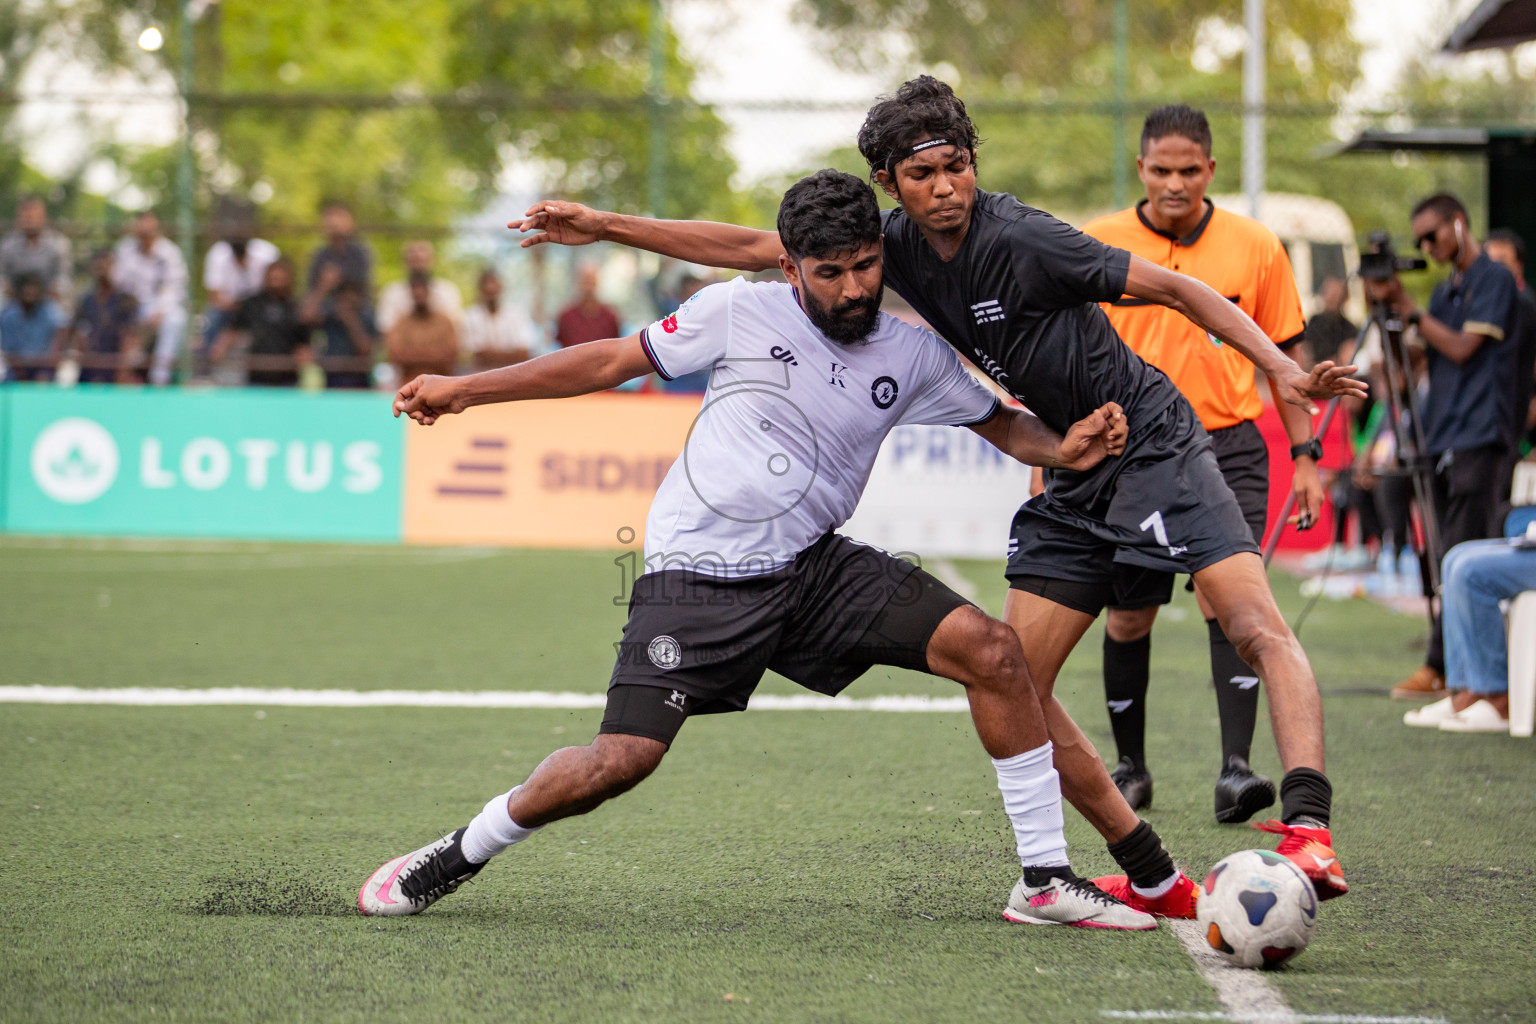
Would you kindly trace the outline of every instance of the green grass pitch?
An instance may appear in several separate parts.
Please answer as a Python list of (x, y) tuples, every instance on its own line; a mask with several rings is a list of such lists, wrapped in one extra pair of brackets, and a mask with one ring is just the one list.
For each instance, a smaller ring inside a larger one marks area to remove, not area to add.
[[(557, 746), (589, 739), (600, 711), (55, 707), (0, 704), (0, 1021), (1099, 1021), (1104, 1011), (1216, 1012), (1220, 1007), (1171, 932), (1111, 934), (1008, 925), (998, 913), (1018, 870), (990, 767), (962, 713), (756, 712), (692, 721), (654, 778), (594, 814), (550, 827), (420, 918), (368, 920), (355, 913), (356, 887), (381, 862), (460, 824)], [(0, 546), (0, 639), (6, 683), (99, 686), (603, 690), (624, 612), (611, 554), (250, 545), (166, 546), (9, 540)], [(1531, 1020), (1536, 1002), (1536, 747), (1530, 741), (1405, 729), (1384, 688), (1415, 665), (1420, 623), (1363, 603), (1322, 604), (1301, 632), (1323, 684), (1338, 841), (1353, 893), (1325, 905), (1314, 945), (1288, 969), (1267, 976), (1299, 1014), (1440, 1016), (1452, 1021)], [(1158, 793), (1150, 818), (1191, 873), (1268, 837), (1210, 819), (1219, 745), (1201, 621), (1184, 592), (1156, 633), (1149, 752)], [(1066, 668), (1057, 690), (1105, 753), (1112, 749), (1100, 699), (1097, 628)], [(857, 683), (852, 695), (959, 692), (946, 682), (882, 668)], [(1077, 868), (1087, 875), (1114, 869), (1096, 834), (1071, 810), (1067, 826)], [(998, 565), (961, 563), (993, 612), (1003, 596)], [(1255, 767), (1279, 776), (1273, 745), (1261, 726)], [(1292, 579), (1274, 577), (1288, 616), (1301, 608)], [(764, 692), (797, 693), (784, 679), (768, 679)]]

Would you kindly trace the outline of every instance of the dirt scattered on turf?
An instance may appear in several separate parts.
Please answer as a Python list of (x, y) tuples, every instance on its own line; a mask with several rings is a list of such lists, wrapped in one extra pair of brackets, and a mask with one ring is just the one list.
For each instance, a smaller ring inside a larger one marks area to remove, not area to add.
[(311, 879), (287, 873), (282, 869), (265, 868), (237, 876), (210, 878), (190, 907), (193, 913), (206, 916), (270, 916), (291, 917), (314, 916), (345, 916), (354, 908), (341, 893), (329, 890)]

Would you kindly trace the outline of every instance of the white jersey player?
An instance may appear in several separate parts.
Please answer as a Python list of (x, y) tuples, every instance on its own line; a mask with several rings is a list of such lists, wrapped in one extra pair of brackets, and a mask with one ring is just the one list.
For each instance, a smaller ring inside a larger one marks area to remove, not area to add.
[(965, 687), (978, 737), (993, 760), (1023, 871), (1002, 912), (1013, 921), (1121, 929), (1154, 929), (1156, 919), (1126, 906), (1075, 875), (1068, 866), (1060, 791), (1043, 715), (1015, 634), (917, 566), (832, 532), (854, 511), (884, 436), (898, 423), (964, 424), (1020, 461), (1083, 470), (1120, 451), (1127, 429), (1119, 406), (1105, 405), (1061, 437), (1019, 408), (1003, 406), (936, 336), (879, 312), (882, 278), (879, 212), (870, 187), (850, 175), (824, 170), (793, 185), (781, 204), (778, 228), (788, 253), (780, 260), (788, 284), (735, 281), (706, 288), (683, 308), (637, 335), (577, 346), (518, 365), (460, 378), (421, 376), (401, 387), (394, 409), (426, 425), (476, 404), (562, 397), (599, 391), (653, 371), (667, 377), (711, 369), (708, 392), (684, 452), (667, 474), (647, 519), (646, 572), (636, 580), (602, 723), (592, 744), (555, 751), (520, 785), (491, 799), (466, 828), (380, 866), (359, 891), (359, 909), (370, 915), (416, 914), (475, 875), (488, 860), (550, 822), (581, 814), (630, 789), (656, 768), (689, 715), (743, 710), (763, 673), (771, 668), (810, 689), (835, 695), (875, 664), (895, 665), (953, 678)]

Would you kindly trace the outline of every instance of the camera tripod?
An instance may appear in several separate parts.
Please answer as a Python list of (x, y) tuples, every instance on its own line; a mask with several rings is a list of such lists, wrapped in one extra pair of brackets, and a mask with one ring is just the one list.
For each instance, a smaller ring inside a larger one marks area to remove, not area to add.
[[(1417, 391), (1412, 382), (1411, 371), (1403, 338), (1403, 324), (1384, 303), (1375, 303), (1356, 337), (1356, 355), (1375, 326), (1381, 345), (1386, 394), (1378, 399), (1388, 404), (1379, 430), (1393, 430), (1395, 466), (1375, 474), (1379, 477), (1409, 477), (1421, 526), (1421, 583), (1432, 614), (1440, 586), (1440, 564), (1444, 553), (1433, 498), (1434, 461), (1425, 451), (1425, 435)], [(1263, 556), (1266, 565), (1272, 556), (1295, 502), (1295, 493), (1290, 494), (1264, 546)], [(1324, 436), (1338, 411), (1340, 399), (1334, 398), (1327, 404), (1316, 434)]]

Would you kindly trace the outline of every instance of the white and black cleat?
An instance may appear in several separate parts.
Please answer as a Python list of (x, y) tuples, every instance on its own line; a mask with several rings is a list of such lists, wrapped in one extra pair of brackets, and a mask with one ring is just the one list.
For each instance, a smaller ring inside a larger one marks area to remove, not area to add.
[(1133, 908), (1104, 892), (1092, 883), (1067, 870), (1052, 876), (1040, 885), (1030, 886), (1023, 877), (1014, 886), (1003, 915), (1011, 922), (1122, 930), (1150, 930), (1158, 927), (1154, 917)]
[(484, 865), (471, 864), (464, 857), (459, 844), (465, 830), (461, 829), (413, 852), (390, 860), (372, 874), (358, 892), (358, 907), (366, 916), (401, 916), (419, 913), (473, 877)]

